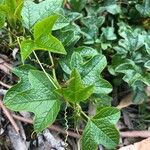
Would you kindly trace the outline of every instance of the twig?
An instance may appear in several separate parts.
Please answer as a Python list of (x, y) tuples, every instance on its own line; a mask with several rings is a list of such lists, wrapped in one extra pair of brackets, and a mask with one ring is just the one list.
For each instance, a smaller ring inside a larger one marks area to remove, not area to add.
[[(123, 132), (120, 132), (120, 136), (123, 137), (140, 137), (145, 138), (150, 137), (150, 131), (127, 131)], [(18, 115), (12, 114), (13, 118), (26, 123), (33, 124), (33, 120), (29, 119), (27, 119)], [(66, 134), (65, 130), (61, 127), (57, 125), (52, 125), (49, 127), (47, 127), (51, 130), (56, 131), (61, 133)], [(68, 131), (68, 135), (75, 138), (79, 139), (81, 136), (81, 135), (76, 133), (72, 131)], [(83, 131), (81, 130), (80, 130), (81, 132)]]
[[(28, 119), (14, 114), (12, 114), (13, 118), (26, 123), (33, 124), (33, 120), (32, 119)], [(52, 125), (49, 127), (47, 127), (51, 130), (56, 131), (61, 133), (66, 134), (65, 130), (62, 128), (56, 125)], [(79, 139), (80, 137), (80, 135), (74, 132), (70, 131), (68, 131), (68, 136), (69, 136)]]
[(150, 131), (127, 131), (125, 132), (120, 132), (121, 137), (139, 137), (146, 138), (150, 137)]
[[(3, 65), (10, 70), (14, 69), (13, 68), (13, 67), (9, 65), (5, 62), (3, 62)], [(2, 64), (2, 63), (1, 62), (1, 64)]]
[(16, 131), (19, 135), (19, 129), (17, 125), (12, 116), (5, 106), (3, 104), (1, 100), (1, 97), (0, 100), (0, 107), (3, 111), (4, 113), (7, 117)]
[(0, 85), (2, 85), (4, 87), (8, 89), (12, 87), (12, 86), (5, 83), (1, 81), (0, 80)]

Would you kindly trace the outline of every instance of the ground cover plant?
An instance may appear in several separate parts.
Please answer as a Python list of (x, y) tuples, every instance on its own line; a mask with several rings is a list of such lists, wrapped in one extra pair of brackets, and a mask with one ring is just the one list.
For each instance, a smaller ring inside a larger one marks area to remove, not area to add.
[[(0, 0), (0, 21), (1, 33), (7, 36), (6, 46), (1, 46), (3, 53), (9, 53), (12, 49), (16, 47), (20, 50), (17, 56), (18, 64), (12, 70), (13, 74), (17, 76), (20, 80), (15, 85), (8, 90), (3, 99), (4, 105), (9, 109), (17, 112), (26, 111), (34, 113), (34, 132), (40, 133), (46, 128), (56, 122), (60, 115), (64, 113), (64, 119), (65, 123), (62, 123), (66, 129), (66, 134), (70, 127), (74, 128), (78, 133), (81, 128), (83, 132), (80, 140), (82, 150), (97, 150), (98, 146), (102, 145), (107, 149), (115, 149), (119, 143), (119, 130), (115, 127), (120, 117), (120, 110), (115, 107), (116, 103), (113, 96), (113, 92), (116, 87), (122, 87), (121, 90), (126, 87), (129, 91), (133, 93), (132, 102), (136, 104), (147, 101), (148, 96), (145, 90), (150, 84), (150, 17), (150, 0), (117, 0), (99, 0), (70, 0), (66, 1), (60, 0), (46, 0), (42, 1), (22, 0)], [(95, 113), (87, 114), (89, 107), (92, 107)], [(1, 38), (1, 43), (3, 43), (3, 38)], [(66, 119), (70, 115), (71, 119)], [(66, 112), (71, 112), (71, 115)]]

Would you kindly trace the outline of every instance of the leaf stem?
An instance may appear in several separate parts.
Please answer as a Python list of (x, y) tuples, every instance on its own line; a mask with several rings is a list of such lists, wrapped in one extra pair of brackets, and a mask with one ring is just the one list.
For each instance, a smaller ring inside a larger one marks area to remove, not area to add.
[(80, 112), (83, 116), (85, 118), (88, 120), (90, 120), (90, 116), (89, 118), (84, 112), (79, 104), (77, 104), (77, 106), (80, 111)]
[(45, 70), (40, 61), (38, 57), (35, 52), (34, 50), (33, 53), (39, 64), (41, 68), (47, 77), (56, 89), (58, 89), (58, 87), (53, 81)]
[(60, 87), (60, 86), (57, 79), (55, 70), (54, 65), (53, 56), (52, 58), (51, 52), (47, 52), (49, 53), (49, 57), (52, 65), (52, 69), (53, 77), (59, 87)]
[(87, 120), (91, 120), (90, 119), (82, 110), (81, 113)]
[[(21, 38), (17, 37), (17, 41), (20, 48), (21, 51), (21, 46), (20, 39)], [(22, 62), (24, 66), (24, 61), (22, 61)]]
[[(9, 45), (12, 45), (13, 42), (12, 37), (10, 32), (9, 32), (8, 31), (9, 41)], [(10, 31), (10, 28), (9, 30)]]

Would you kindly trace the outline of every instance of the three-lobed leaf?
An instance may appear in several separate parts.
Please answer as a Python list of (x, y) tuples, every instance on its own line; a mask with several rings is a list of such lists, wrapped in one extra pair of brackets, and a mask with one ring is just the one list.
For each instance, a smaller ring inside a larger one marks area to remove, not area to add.
[(53, 15), (53, 16), (48, 17), (44, 19), (43, 20), (36, 23), (34, 27), (34, 31), (33, 36), (34, 36), (34, 40), (29, 39), (25, 40), (21, 43), (21, 51), (22, 61), (23, 61), (27, 58), (28, 58), (31, 53), (35, 50), (44, 50), (56, 53), (62, 54), (66, 54), (66, 52), (61, 42), (51, 34), (52, 30), (52, 28), (57, 19), (57, 15)]
[(73, 70), (70, 77), (69, 86), (68, 84), (67, 88), (65, 88), (59, 89), (59, 91), (64, 97), (64, 98), (70, 102), (75, 103), (79, 103), (80, 101), (84, 101), (88, 99), (93, 92), (94, 88), (92, 85), (90, 86), (85, 87), (82, 82), (81, 77), (77, 69), (73, 69)]
[[(34, 113), (35, 115), (34, 126), (34, 130), (38, 133), (40, 132), (47, 127), (47, 126), (52, 124), (55, 120), (60, 109), (60, 103), (58, 95), (55, 92), (56, 88), (54, 87), (53, 83), (49, 81), (47, 77), (43, 72), (35, 70), (31, 67), (25, 65), (25, 66), (20, 67), (15, 69), (14, 73), (18, 76), (20, 77), (21, 81), (16, 85), (11, 88), (6, 94), (4, 98), (4, 102), (5, 106), (12, 110), (17, 111), (29, 111)], [(51, 81), (53, 81), (54, 82), (52, 78)]]
[[(70, 74), (72, 69), (75, 68), (77, 68), (80, 74), (84, 84), (88, 86), (90, 85), (94, 85), (94, 93), (108, 94), (112, 89), (111, 90), (111, 85), (107, 81), (102, 78), (100, 74), (103, 70), (106, 67), (107, 63), (106, 59), (104, 55), (100, 54), (93, 56), (90, 60), (86, 61), (84, 61), (80, 54), (81, 52), (81, 50), (79, 54), (79, 52), (74, 52), (71, 57), (71, 60), (65, 59), (61, 60), (60, 63), (63, 70), (68, 74)], [(86, 52), (85, 49), (84, 51)]]

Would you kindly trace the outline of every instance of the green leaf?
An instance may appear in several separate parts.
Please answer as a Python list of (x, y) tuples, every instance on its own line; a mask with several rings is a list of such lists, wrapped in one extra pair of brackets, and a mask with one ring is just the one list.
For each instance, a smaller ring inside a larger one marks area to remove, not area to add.
[[(22, 9), (21, 4), (23, 5), (23, 0), (4, 0), (6, 1), (1, 1), (0, 4), (0, 12), (7, 18), (7, 22), (10, 23), (8, 24), (14, 28), (16, 27), (16, 23), (17, 19), (20, 19), (21, 9)], [(3, 21), (4, 23), (4, 19), (5, 19), (3, 16)]]
[(89, 47), (85, 46), (81, 46), (81, 47), (76, 48), (73, 50), (77, 52), (84, 58), (91, 58), (97, 55), (98, 55), (98, 51), (96, 49)]
[(103, 108), (99, 108), (96, 115), (92, 118), (95, 119), (96, 119), (100, 121), (109, 122), (110, 124), (114, 124), (115, 125), (118, 121), (120, 117), (120, 112), (117, 108), (113, 107), (101, 107)]
[(136, 8), (142, 16), (147, 17), (149, 17), (150, 15), (150, 1), (148, 0), (144, 0), (142, 5), (138, 4), (137, 3)]
[(111, 85), (105, 80), (100, 76), (100, 74), (105, 67), (106, 67), (107, 63), (106, 58), (102, 55), (96, 55), (98, 56), (94, 56), (91, 60), (87, 62), (83, 65), (82, 66), (82, 71), (80, 73), (83, 81), (85, 85), (88, 85), (93, 84), (95, 87), (94, 92), (97, 93), (101, 93), (105, 94), (111, 92), (112, 88), (111, 90)]
[[(134, 93), (132, 101), (134, 104), (140, 104), (142, 101), (147, 100), (148, 97), (147, 96), (145, 92), (145, 85), (140, 82), (139, 81), (139, 86), (137, 86), (134, 90)], [(142, 89), (140, 89), (141, 87), (140, 86), (142, 86), (143, 85)], [(140, 88), (139, 89), (139, 87), (140, 87)]]
[(145, 37), (145, 44), (144, 42), (146, 50), (149, 55), (150, 55), (150, 34), (146, 34), (148, 35)]
[(4, 103), (6, 107), (12, 110), (17, 111), (29, 111), (34, 113), (35, 115), (34, 126), (34, 130), (38, 133), (42, 131), (43, 129), (52, 124), (55, 120), (58, 113), (60, 109), (60, 103), (58, 95), (55, 92), (55, 88), (53, 84), (49, 81), (46, 75), (42, 72), (35, 70), (34, 71), (32, 67), (27, 66), (23, 66), (16, 69), (15, 69), (14, 73), (21, 78), (21, 81), (10, 89), (6, 94), (4, 98)]
[(17, 4), (17, 1), (15, 0), (5, 0), (5, 3), (8, 9), (7, 12), (11, 14), (12, 12), (14, 14)]
[(76, 42), (80, 39), (80, 33), (81, 31), (79, 26), (74, 23), (73, 23), (69, 25), (60, 30), (56, 31), (56, 34), (58, 38), (62, 42), (65, 47), (67, 47), (74, 46)]
[(123, 73), (126, 75), (122, 78), (130, 85), (134, 85), (136, 81), (143, 79), (142, 78), (142, 74), (141, 76), (142, 72), (141, 69), (131, 60), (127, 59), (129, 60), (126, 60), (126, 62), (121, 64), (116, 67), (115, 71), (118, 72)]
[(113, 5), (109, 5), (105, 7), (108, 12), (114, 15), (117, 14), (121, 13), (121, 9), (119, 5), (115, 4), (111, 4)]
[(71, 3), (71, 7), (72, 5), (73, 9), (79, 12), (84, 8), (87, 2), (87, 0), (79, 0), (81, 1), (76, 0), (72, 0), (70, 1)]
[(21, 14), (24, 2), (23, 0), (18, 0), (17, 2), (17, 6), (14, 13), (15, 17), (19, 19), (19, 20), (23, 19), (21, 17)]
[(97, 27), (101, 27), (105, 20), (105, 17), (101, 16), (97, 17), (98, 16), (86, 16), (88, 17), (81, 18), (81, 22), (87, 27), (94, 25), (93, 24), (97, 26)]
[(35, 50), (44, 50), (56, 53), (62, 54), (66, 54), (65, 50), (62, 44), (58, 39), (51, 35), (52, 28), (57, 18), (57, 16), (55, 15), (44, 19), (41, 21), (35, 24), (34, 29), (34, 34), (33, 32), (34, 38), (34, 40), (27, 39), (22, 42), (21, 43), (21, 51), (22, 61), (23, 61)]
[(0, 14), (0, 27), (1, 29), (4, 25), (5, 21), (5, 15), (1, 13)]
[(106, 40), (116, 40), (117, 38), (115, 33), (114, 32), (114, 28), (112, 27), (108, 27), (104, 28), (103, 26), (102, 31), (102, 36), (104, 36)]
[(85, 150), (97, 150), (99, 144), (103, 145), (104, 146), (109, 149), (113, 149), (114, 148), (118, 145), (119, 141), (119, 133), (115, 127), (114, 125), (118, 120), (120, 116), (120, 115), (119, 111), (115, 108), (107, 107), (106, 108), (104, 107), (99, 111), (97, 115), (90, 120), (88, 122), (84, 130), (82, 137), (82, 149)]
[[(42, 2), (37, 4), (29, 0), (28, 0), (24, 2), (24, 5), (22, 11), (23, 26), (28, 29), (31, 29), (34, 25), (37, 22), (43, 19), (48, 17), (49, 16), (54, 14), (55, 13), (59, 13), (60, 11), (61, 6), (63, 2), (63, 0), (46, 0)], [(64, 27), (64, 26), (68, 25), (68, 21), (61, 15), (59, 15), (59, 18), (53, 28), (53, 30), (59, 29)]]
[(106, 106), (111, 106), (112, 97), (105, 94), (95, 94), (93, 95), (93, 99), (95, 102), (97, 110), (98, 109), (101, 107)]
[(129, 85), (134, 86), (135, 86), (135, 85), (137, 81), (141, 81), (147, 85), (149, 86), (150, 84), (150, 77), (149, 73), (145, 72), (143, 72), (142, 68), (139, 66), (135, 64), (136, 63), (129, 59), (126, 59), (124, 63), (118, 65), (115, 69), (116, 72), (124, 73), (125, 74), (123, 78), (125, 82), (126, 81)]
[(59, 89), (59, 91), (64, 97), (64, 98), (70, 102), (75, 103), (79, 103), (80, 101), (84, 101), (88, 99), (93, 92), (94, 88), (92, 85), (87, 87), (84, 86), (81, 79), (80, 75), (77, 69), (74, 69), (71, 74), (69, 84), (67, 87), (68, 88), (65, 88)]
[(34, 36), (35, 41), (37, 39), (43, 35), (47, 35), (50, 31), (50, 34), (52, 32), (52, 28), (54, 25), (58, 17), (57, 15), (53, 15), (53, 16), (48, 17), (44, 19), (43, 20), (36, 23), (33, 28), (34, 30), (34, 35), (33, 33)]
[(150, 60), (148, 61), (144, 64), (144, 67), (147, 67), (145, 68), (150, 69)]
[(63, 70), (68, 74), (70, 74), (72, 68), (77, 68), (80, 74), (84, 84), (88, 86), (93, 85), (94, 85), (94, 93), (96, 93), (107, 94), (111, 92), (112, 88), (108, 81), (104, 80), (100, 75), (100, 74), (103, 70), (106, 67), (107, 63), (105, 56), (101, 54), (99, 54), (93, 57), (88, 61), (83, 61), (81, 56), (78, 52), (74, 52), (71, 57), (71, 60), (66, 60), (60, 61), (60, 64)]
[(144, 37), (140, 32), (139, 34), (138, 30), (127, 30), (124, 32), (119, 34), (125, 39), (121, 39), (119, 42), (119, 45), (128, 51), (135, 51), (141, 48), (144, 44)]

